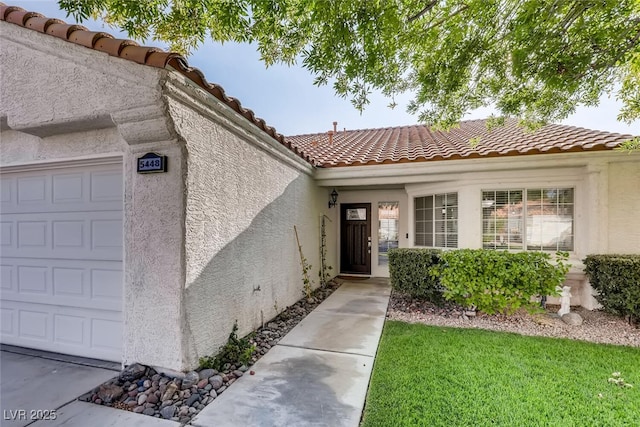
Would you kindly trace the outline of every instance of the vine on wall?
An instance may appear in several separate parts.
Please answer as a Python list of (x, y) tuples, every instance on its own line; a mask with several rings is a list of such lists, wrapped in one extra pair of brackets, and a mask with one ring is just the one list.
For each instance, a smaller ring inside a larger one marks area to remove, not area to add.
[(325, 287), (327, 283), (332, 276), (330, 272), (333, 266), (327, 265), (326, 258), (327, 254), (326, 241), (326, 219), (331, 220), (324, 214), (321, 221), (321, 244), (320, 248), (321, 262), (319, 273), (320, 281), (320, 286)]
[(307, 299), (312, 299), (312, 291), (313, 281), (309, 278), (309, 273), (312, 267), (304, 256), (302, 251), (302, 247), (300, 243), (296, 226), (294, 224), (294, 230), (299, 251), (303, 277), (303, 292)]

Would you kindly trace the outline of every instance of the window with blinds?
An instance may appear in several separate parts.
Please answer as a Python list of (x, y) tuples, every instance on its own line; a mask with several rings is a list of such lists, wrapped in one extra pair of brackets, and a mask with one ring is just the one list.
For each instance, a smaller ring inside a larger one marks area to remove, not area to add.
[(456, 248), (458, 245), (458, 197), (457, 193), (446, 193), (414, 198), (415, 214), (415, 234), (414, 245), (419, 246), (449, 248)]
[(483, 247), (491, 249), (528, 250), (551, 251), (572, 251), (574, 246), (574, 188), (538, 188), (534, 189), (493, 190), (482, 192), (482, 207)]

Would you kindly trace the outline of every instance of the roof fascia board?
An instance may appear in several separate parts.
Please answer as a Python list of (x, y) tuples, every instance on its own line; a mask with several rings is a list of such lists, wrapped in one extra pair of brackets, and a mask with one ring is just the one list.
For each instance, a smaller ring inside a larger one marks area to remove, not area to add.
[(487, 172), (542, 169), (549, 168), (589, 166), (589, 163), (606, 161), (627, 162), (640, 162), (640, 153), (630, 153), (612, 150), (575, 153), (560, 153), (514, 156), (499, 158), (486, 158), (405, 163), (382, 165), (352, 166), (329, 168), (317, 168), (315, 175), (317, 184), (321, 186), (349, 186), (391, 184), (407, 184), (411, 183), (444, 181), (454, 179), (459, 179), (460, 175), (476, 172)]

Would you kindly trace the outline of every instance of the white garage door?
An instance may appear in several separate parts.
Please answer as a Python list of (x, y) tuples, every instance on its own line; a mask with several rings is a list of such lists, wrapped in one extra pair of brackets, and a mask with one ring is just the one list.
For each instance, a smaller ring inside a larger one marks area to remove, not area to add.
[(122, 164), (118, 163), (71, 167), (60, 164), (34, 170), (0, 173), (1, 187), (0, 234), (1, 238), (0, 317), (1, 339), (2, 343), (121, 362), (123, 286), (122, 260), (123, 246), (123, 193)]

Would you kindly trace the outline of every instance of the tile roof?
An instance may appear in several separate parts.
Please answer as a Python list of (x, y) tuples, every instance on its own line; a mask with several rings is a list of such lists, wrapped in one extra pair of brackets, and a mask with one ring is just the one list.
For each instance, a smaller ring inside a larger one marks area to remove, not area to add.
[[(517, 119), (507, 119), (506, 124), (488, 131), (485, 120), (462, 121), (459, 126), (448, 131), (435, 131), (423, 125), (415, 125), (374, 129), (339, 131), (330, 136), (331, 130), (327, 133), (292, 136), (286, 137), (293, 147), (307, 154), (321, 167), (334, 167), (475, 158), (550, 153), (593, 151), (612, 149), (633, 136), (562, 125), (547, 125), (534, 132), (529, 132), (518, 125)], [(470, 141), (479, 137), (475, 146)]]
[(16, 6), (8, 6), (0, 1), (0, 21), (4, 21), (98, 51), (104, 52), (110, 55), (152, 67), (173, 69), (182, 74), (231, 108), (271, 137), (313, 165), (313, 160), (286, 141), (284, 137), (272, 127), (267, 125), (263, 119), (256, 117), (252, 110), (244, 108), (238, 99), (226, 95), (223, 88), (217, 84), (208, 82), (203, 74), (199, 69), (190, 67), (186, 59), (179, 54), (165, 51), (155, 47), (141, 46), (133, 40), (118, 39), (110, 34), (103, 32), (94, 32), (81, 25), (68, 24), (59, 19), (49, 18), (37, 12), (30, 12)]

